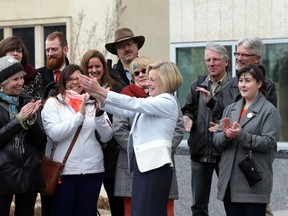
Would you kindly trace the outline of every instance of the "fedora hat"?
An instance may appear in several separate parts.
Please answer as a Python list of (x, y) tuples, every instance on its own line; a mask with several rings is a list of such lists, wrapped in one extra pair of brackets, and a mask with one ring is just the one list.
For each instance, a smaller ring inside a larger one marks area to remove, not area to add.
[(145, 41), (145, 37), (143, 36), (134, 36), (134, 35), (131, 29), (127, 28), (123, 28), (116, 30), (115, 34), (115, 38), (114, 42), (105, 44), (105, 47), (109, 52), (115, 55), (117, 55), (117, 52), (116, 47), (117, 43), (127, 40), (133, 39), (138, 45), (138, 49), (140, 49), (143, 45)]

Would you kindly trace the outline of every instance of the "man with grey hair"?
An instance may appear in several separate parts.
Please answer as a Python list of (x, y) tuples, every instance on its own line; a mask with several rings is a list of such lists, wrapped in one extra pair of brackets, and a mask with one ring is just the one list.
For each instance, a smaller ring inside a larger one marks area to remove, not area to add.
[[(263, 66), (259, 64), (263, 56), (265, 51), (265, 47), (262, 41), (257, 37), (246, 37), (239, 40), (237, 44), (237, 50), (234, 54), (236, 62), (236, 70), (238, 71), (244, 67), (250, 64), (257, 64), (263, 72), (265, 77), (265, 81), (267, 86), (267, 91), (266, 95), (267, 100), (271, 102), (277, 108), (277, 98), (275, 86), (273, 82), (266, 76), (266, 72)], [(219, 123), (220, 119), (222, 118), (222, 114), (225, 108), (229, 105), (241, 99), (241, 96), (238, 87), (238, 79), (236, 75), (225, 84), (219, 93), (218, 100), (216, 101), (212, 99), (206, 104), (212, 109), (213, 107), (213, 121)], [(266, 213), (265, 215), (268, 216), (273, 215), (270, 205), (271, 204), (267, 204)], [(201, 90), (204, 94), (206, 92), (206, 101), (211, 97), (209, 93), (205, 90)]]
[(185, 130), (190, 133), (188, 143), (190, 150), (192, 174), (191, 176), (192, 198), (193, 199), (191, 208), (193, 216), (208, 216), (208, 208), (210, 193), (212, 178), (214, 169), (218, 175), (218, 164), (220, 160), (220, 154), (213, 145), (212, 140), (212, 133), (208, 130), (210, 123), (212, 120), (212, 112), (206, 105), (204, 93), (198, 92), (198, 88), (201, 87), (209, 91), (213, 99), (217, 101), (218, 94), (223, 85), (230, 79), (230, 75), (227, 72), (229, 61), (228, 53), (225, 47), (218, 44), (212, 44), (214, 43), (206, 45), (204, 57), (208, 74), (204, 76), (199, 76), (192, 84), (190, 91), (187, 96), (185, 104), (182, 110)]
[[(234, 54), (236, 62), (236, 69), (237, 71), (241, 69), (245, 66), (251, 64), (259, 64), (264, 54), (265, 47), (262, 41), (257, 37), (246, 37), (239, 40), (237, 44), (237, 50)], [(219, 98), (215, 104), (214, 111), (214, 116), (213, 118), (216, 122), (220, 120), (225, 107), (241, 99), (241, 96), (238, 87), (238, 80), (237, 75), (231, 79), (229, 81), (222, 89), (219, 94)], [(267, 87), (267, 91), (266, 96), (267, 100), (271, 102), (277, 108), (277, 97), (276, 93), (275, 84), (264, 74)], [(266, 73), (264, 67), (259, 65), (263, 72)], [(208, 104), (213, 104), (211, 99)]]

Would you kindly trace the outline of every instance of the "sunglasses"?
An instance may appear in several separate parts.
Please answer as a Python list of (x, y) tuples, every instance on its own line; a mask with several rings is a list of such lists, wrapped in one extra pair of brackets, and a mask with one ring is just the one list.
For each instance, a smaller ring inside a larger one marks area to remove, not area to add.
[(146, 74), (146, 69), (141, 70), (143, 71), (136, 71), (134, 73), (135, 78), (136, 77), (140, 75), (140, 72), (143, 74)]

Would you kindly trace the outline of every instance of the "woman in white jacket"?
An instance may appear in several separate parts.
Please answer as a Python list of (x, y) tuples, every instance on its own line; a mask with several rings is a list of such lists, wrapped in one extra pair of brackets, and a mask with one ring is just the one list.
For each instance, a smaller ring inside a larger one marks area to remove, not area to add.
[(47, 100), (42, 111), (42, 119), (44, 128), (47, 135), (47, 144), (45, 152), (45, 157), (50, 158), (53, 154), (53, 160), (62, 162), (64, 157), (78, 127), (82, 124), (82, 128), (67, 161), (61, 177), (61, 183), (58, 184), (54, 195), (49, 198), (49, 205), (52, 216), (62, 215), (95, 215), (96, 205), (100, 191), (104, 175), (103, 154), (99, 141), (95, 138), (95, 131), (96, 129), (102, 142), (106, 142), (112, 138), (113, 134), (110, 122), (106, 113), (99, 110), (95, 101), (90, 99), (89, 94), (83, 92), (83, 88), (79, 82), (79, 78), (83, 71), (78, 65), (68, 65), (61, 73), (57, 89), (58, 93), (57, 97), (52, 97)]
[(147, 69), (149, 96), (148, 98), (138, 98), (112, 92), (105, 89), (100, 86), (95, 78), (80, 75), (80, 80), (85, 90), (89, 92), (94, 97), (100, 100), (102, 108), (108, 112), (126, 117), (134, 117), (128, 140), (128, 160), (130, 169), (133, 173), (132, 200), (131, 216), (167, 216), (167, 204), (172, 178), (172, 165), (171, 152), (172, 140), (178, 117), (178, 109), (177, 100), (173, 94), (181, 85), (183, 80), (182, 76), (174, 63), (166, 62), (162, 62), (149, 65)]

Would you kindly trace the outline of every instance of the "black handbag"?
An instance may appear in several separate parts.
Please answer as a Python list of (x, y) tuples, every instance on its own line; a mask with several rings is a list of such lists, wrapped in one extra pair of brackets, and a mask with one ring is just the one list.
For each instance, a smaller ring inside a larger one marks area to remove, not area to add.
[(249, 151), (244, 160), (239, 163), (238, 166), (241, 170), (245, 176), (248, 182), (250, 187), (254, 186), (257, 183), (262, 180), (262, 178), (259, 169), (258, 169), (254, 160), (252, 156), (252, 151), (251, 147), (252, 143), (252, 136), (251, 134), (251, 139)]

